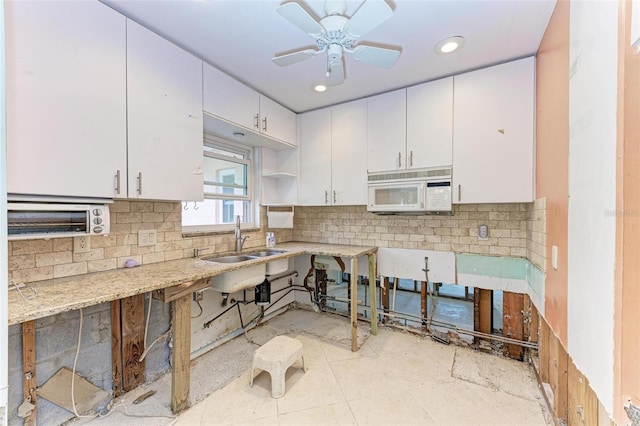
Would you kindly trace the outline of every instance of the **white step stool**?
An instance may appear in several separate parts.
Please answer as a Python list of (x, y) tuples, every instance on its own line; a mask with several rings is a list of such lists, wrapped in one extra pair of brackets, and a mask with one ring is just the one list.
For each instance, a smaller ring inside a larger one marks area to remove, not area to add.
[(272, 398), (281, 398), (285, 393), (285, 374), (287, 370), (294, 362), (300, 358), (302, 359), (302, 369), (306, 372), (303, 353), (303, 345), (299, 340), (285, 336), (276, 336), (255, 351), (253, 358), (250, 386), (253, 387), (254, 370), (259, 369), (267, 372), (271, 375)]

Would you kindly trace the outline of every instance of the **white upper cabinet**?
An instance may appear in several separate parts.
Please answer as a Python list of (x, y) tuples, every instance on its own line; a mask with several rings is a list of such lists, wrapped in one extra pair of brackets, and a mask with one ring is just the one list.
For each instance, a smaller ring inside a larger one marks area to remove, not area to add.
[(203, 156), (202, 84), (202, 61), (134, 22), (127, 20), (127, 59), (128, 81), (127, 95), (128, 115), (128, 184), (129, 198), (168, 200), (203, 200), (202, 160)]
[(367, 205), (367, 174), (366, 163), (362, 157), (367, 147), (367, 101), (364, 99), (332, 107), (331, 134), (331, 167), (332, 201), (333, 205)]
[(312, 206), (331, 205), (331, 162), (332, 158), (331, 127), (331, 108), (325, 108), (300, 115), (300, 172), (300, 184), (299, 201), (301, 205)]
[[(7, 184), (9, 193), (112, 198), (126, 195), (126, 18), (100, 2), (48, 2), (12, 1), (5, 3), (7, 120)], [(116, 176), (119, 172), (121, 178), (119, 195)]]
[(366, 205), (366, 188), (367, 176), (366, 165), (362, 157), (366, 151), (367, 135), (367, 100), (360, 100), (301, 114), (300, 119), (300, 189), (299, 200), (302, 205), (322, 206), (327, 205)]
[(297, 118), (296, 114), (284, 107), (213, 67), (205, 63), (203, 68), (204, 94), (204, 112), (257, 133), (269, 136), (292, 145), (297, 145)]
[(255, 131), (259, 131), (259, 105), (260, 97), (259, 93), (215, 68), (205, 63), (203, 67), (204, 101), (204, 111), (210, 114), (220, 117), (244, 127)]
[(406, 133), (407, 125), (406, 120), (407, 116), (406, 103), (406, 88), (371, 97), (367, 99), (368, 110), (367, 127), (368, 140), (367, 145), (367, 168), (369, 172), (404, 169), (406, 164)]
[(454, 98), (454, 132), (453, 165), (454, 203), (478, 203), (529, 202), (534, 199), (534, 143), (535, 61), (532, 57), (456, 76)]
[(407, 169), (416, 168), (452, 166), (453, 136), (453, 77), (446, 78), (407, 88), (407, 141), (406, 156), (407, 160), (405, 164)]

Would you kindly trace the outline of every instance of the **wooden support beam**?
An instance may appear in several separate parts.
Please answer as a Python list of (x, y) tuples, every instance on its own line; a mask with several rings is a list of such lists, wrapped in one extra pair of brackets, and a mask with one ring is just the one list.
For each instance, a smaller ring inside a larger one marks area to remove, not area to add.
[(24, 425), (36, 426), (36, 410), (37, 406), (36, 399), (36, 352), (35, 329), (35, 321), (22, 322), (22, 350), (23, 372), (23, 393), (24, 399), (29, 401), (34, 407), (30, 414), (24, 420)]
[(120, 300), (115, 300), (110, 303), (111, 325), (112, 355), (112, 388), (114, 397), (118, 397), (123, 393), (122, 374), (122, 344), (121, 335), (122, 331), (121, 324), (121, 307)]
[(371, 331), (372, 335), (377, 335), (378, 327), (377, 301), (376, 278), (377, 273), (376, 268), (376, 257), (375, 253), (370, 253), (368, 256), (369, 288), (370, 294), (371, 316)]
[(146, 381), (145, 361), (138, 360), (144, 351), (145, 303), (145, 294), (138, 295), (121, 299), (121, 318), (122, 340), (122, 350), (123, 366), (122, 370), (123, 382), (123, 388), (125, 392), (130, 391)]
[[(503, 337), (524, 341), (524, 324), (523, 320), (524, 302), (524, 294), (503, 291)], [(507, 357), (518, 360), (523, 360), (524, 351), (522, 346), (518, 345), (504, 343), (503, 349), (503, 354)]]
[(529, 321), (525, 325), (525, 340), (531, 342), (538, 342), (539, 336), (539, 314), (535, 306), (528, 295), (525, 295), (525, 311), (529, 317)]
[(189, 407), (190, 377), (190, 353), (191, 331), (191, 296), (187, 295), (171, 302), (171, 318), (173, 342), (171, 363), (172, 371), (171, 407), (174, 414), (181, 412)]
[[(492, 332), (493, 316), (493, 291), (485, 289), (475, 288), (474, 293), (474, 330), (489, 334)], [(474, 342), (478, 343), (480, 339), (478, 338), (474, 338)], [(437, 286), (434, 283), (434, 288)]]
[(358, 257), (351, 258), (351, 266), (350, 281), (351, 293), (349, 299), (351, 301), (350, 305), (351, 333), (352, 342), (351, 349), (354, 353), (358, 350), (357, 333), (357, 305), (358, 297), (357, 292), (358, 270)]
[(210, 287), (210, 278), (186, 282), (175, 286), (157, 290), (153, 293), (153, 297), (164, 302), (169, 302), (187, 295), (189, 295), (196, 291)]
[[(385, 276), (386, 277), (381, 277), (381, 305), (384, 313), (389, 315), (389, 287), (390, 285), (389, 278)], [(383, 314), (382, 321), (383, 324), (387, 322), (387, 316)]]

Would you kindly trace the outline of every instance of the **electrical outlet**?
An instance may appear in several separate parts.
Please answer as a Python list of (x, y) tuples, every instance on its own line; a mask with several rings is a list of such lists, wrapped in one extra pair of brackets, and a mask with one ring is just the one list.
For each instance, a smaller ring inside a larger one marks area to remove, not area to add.
[(91, 248), (90, 240), (90, 236), (86, 235), (88, 236), (80, 236), (74, 237), (74, 245), (73, 249), (74, 253), (86, 253), (90, 252)]
[(154, 228), (153, 230), (138, 230), (138, 246), (141, 247), (148, 246), (152, 246), (156, 244), (157, 240), (157, 232)]
[(193, 301), (198, 302), (203, 300), (204, 290), (200, 290), (193, 293)]

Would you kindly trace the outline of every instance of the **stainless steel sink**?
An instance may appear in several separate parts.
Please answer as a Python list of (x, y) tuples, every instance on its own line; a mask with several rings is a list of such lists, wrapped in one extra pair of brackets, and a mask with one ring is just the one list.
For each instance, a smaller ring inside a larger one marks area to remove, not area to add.
[(252, 257), (248, 255), (226, 255), (228, 256), (210, 257), (203, 258), (203, 260), (219, 263), (237, 263), (249, 260), (252, 260), (256, 258), (256, 256)]
[(284, 251), (272, 250), (263, 250), (265, 251), (251, 252), (246, 254), (247, 256), (254, 257), (264, 257), (271, 256), (279, 254), (284, 253)]

